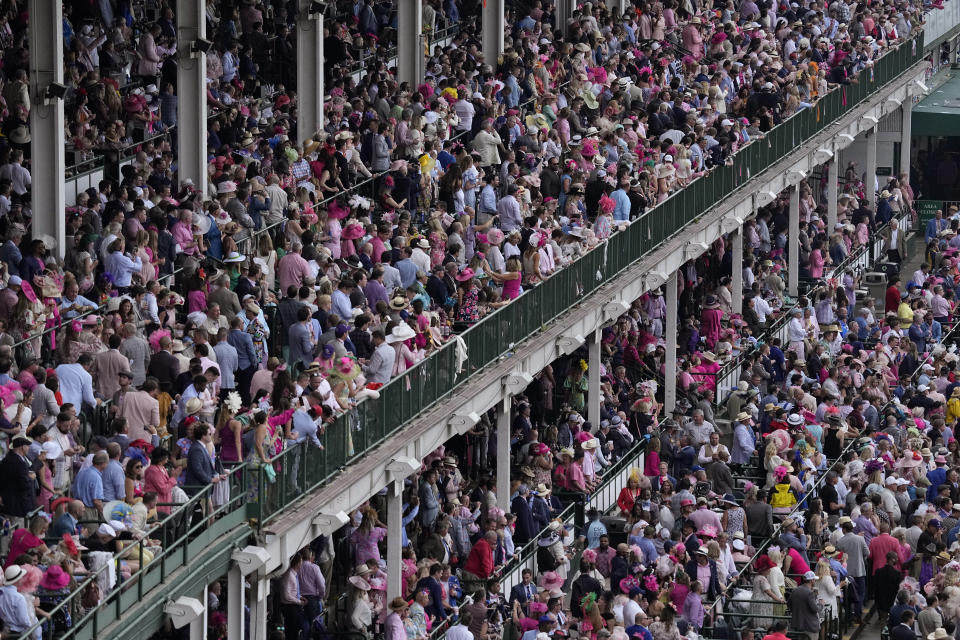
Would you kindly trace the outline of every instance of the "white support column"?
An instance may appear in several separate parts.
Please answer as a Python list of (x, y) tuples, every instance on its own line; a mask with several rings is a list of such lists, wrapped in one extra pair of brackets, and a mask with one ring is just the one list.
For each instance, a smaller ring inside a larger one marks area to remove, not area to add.
[(834, 160), (824, 164), (824, 169), (827, 173), (827, 178), (828, 182), (827, 189), (827, 230), (833, 230), (838, 221), (838, 186), (840, 166), (839, 157)]
[(31, 95), (30, 130), (32, 138), (30, 152), (33, 187), (31, 191), (32, 237), (36, 238), (41, 234), (51, 235), (57, 242), (56, 254), (63, 258), (65, 247), (65, 193), (64, 104), (62, 97), (46, 99), (47, 91), (51, 84), (64, 85), (63, 58), (63, 40), (59, 35), (62, 31), (62, 0), (29, 0), (30, 27), (29, 32), (29, 90)]
[(509, 397), (505, 397), (497, 407), (496, 412), (497, 420), (496, 431), (497, 469), (496, 467), (497, 506), (506, 512), (510, 510), (510, 450), (511, 428), (511, 418), (510, 414), (511, 402)]
[(398, 17), (397, 44), (398, 57), (397, 64), (399, 82), (408, 82), (413, 90), (423, 81), (425, 61), (424, 57), (422, 17), (422, 5), (421, 0), (408, 0), (397, 4)]
[(865, 133), (866, 151), (866, 169), (864, 181), (866, 197), (869, 204), (870, 208), (875, 210), (876, 204), (876, 195), (877, 141), (876, 128), (872, 128)]
[(504, 53), (504, 30), (505, 0), (485, 0), (485, 5), (482, 9), (481, 37), (484, 62), (496, 70), (499, 57)]
[(297, 57), (297, 84), (298, 108), (297, 133), (300, 143), (310, 138), (323, 127), (324, 67), (323, 32), (323, 16), (319, 13), (310, 14), (309, 9), (313, 3), (309, 0), (299, 0), (298, 16), (296, 25)]
[(194, 0), (177, 0), (177, 31), (178, 35), (177, 66), (177, 155), (178, 179), (181, 184), (187, 179), (191, 179), (200, 194), (207, 193), (207, 131), (206, 54), (193, 46), (197, 41), (206, 38), (206, 26), (205, 5)]
[(208, 627), (207, 621), (208, 617), (208, 610), (206, 605), (208, 594), (207, 595), (208, 587), (205, 585), (200, 595), (200, 601), (203, 605), (202, 614), (194, 618), (189, 624), (189, 636), (190, 640), (206, 640)]
[(572, 15), (576, 5), (575, 0), (555, 0), (555, 19), (558, 31), (559, 29), (562, 35), (566, 35), (567, 24)]
[(798, 296), (799, 280), (799, 252), (800, 248), (799, 239), (799, 227), (800, 223), (799, 208), (799, 192), (797, 187), (790, 188), (789, 211), (788, 248), (788, 292), (790, 296), (794, 297)]
[(742, 314), (743, 296), (744, 296), (743, 287), (743, 229), (741, 225), (735, 231), (731, 233), (732, 245), (732, 272), (731, 276), (732, 282), (732, 293), (733, 313)]
[(587, 418), (595, 429), (599, 429), (601, 396), (600, 382), (601, 354), (601, 330), (597, 329), (588, 339), (588, 397)]
[(249, 601), (250, 615), (250, 640), (267, 640), (267, 599), (270, 582), (265, 576), (255, 574), (250, 577)]
[(403, 595), (401, 570), (402, 564), (402, 517), (403, 505), (402, 496), (404, 485), (403, 480), (395, 480), (387, 485), (387, 575), (388, 579), (387, 586), (387, 601)]
[[(908, 97), (901, 106), (901, 132), (900, 161), (899, 172), (907, 174), (909, 177), (911, 158), (912, 136), (912, 98)], [(954, 48), (952, 55), (956, 56), (956, 51)]]
[(618, 6), (620, 16), (624, 15), (632, 5), (632, 0), (616, 0), (615, 6)]
[(245, 580), (239, 566), (233, 566), (229, 571), (227, 577), (227, 609), (228, 637), (232, 640), (245, 640)]
[(664, 282), (666, 311), (665, 322), (665, 346), (666, 350), (665, 363), (665, 413), (669, 414), (676, 405), (677, 373), (678, 309), (677, 274), (673, 274)]

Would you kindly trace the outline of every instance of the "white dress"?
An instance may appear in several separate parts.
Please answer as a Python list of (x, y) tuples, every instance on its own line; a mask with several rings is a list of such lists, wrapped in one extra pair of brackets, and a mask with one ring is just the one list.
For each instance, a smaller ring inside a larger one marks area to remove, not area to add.
[(840, 588), (835, 585), (832, 576), (828, 575), (818, 579), (816, 588), (818, 599), (823, 602), (825, 606), (829, 606), (834, 616), (838, 615), (838, 597), (840, 594)]

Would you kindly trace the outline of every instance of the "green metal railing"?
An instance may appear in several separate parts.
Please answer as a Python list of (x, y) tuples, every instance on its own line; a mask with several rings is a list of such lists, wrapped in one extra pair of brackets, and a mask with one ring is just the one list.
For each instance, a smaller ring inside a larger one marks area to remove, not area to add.
[[(577, 305), (588, 295), (661, 246), (716, 203), (783, 158), (921, 59), (923, 34), (919, 35), (915, 54), (908, 40), (877, 61), (872, 72), (861, 73), (857, 83), (836, 88), (811, 108), (798, 113), (742, 149), (728, 163), (691, 183), (602, 244), (542, 283), (525, 291), (518, 299), (492, 313), (452, 340), (462, 340), (468, 355), (466, 361), (458, 362), (456, 345), (449, 343), (382, 387), (379, 399), (362, 401), (327, 427), (323, 451), (310, 446), (304, 449), (305, 464), (299, 466), (304, 481), (297, 483), (295, 495), (283, 494), (279, 503), (261, 506), (260, 522), (276, 515), (289, 498), (301, 497), (399, 430), (412, 419), (450, 395), (463, 382), (480, 369), (511, 356), (516, 345), (533, 336), (559, 316)], [(283, 468), (290, 451), (284, 451), (278, 463)]]
[[(64, 633), (56, 636), (58, 640), (70, 638), (96, 638), (110, 624), (120, 619), (134, 606), (167, 580), (176, 571), (185, 567), (209, 550), (215, 540), (243, 525), (247, 517), (248, 483), (259, 474), (250, 474), (250, 467), (244, 463), (232, 469), (228, 480), (231, 490), (230, 498), (223, 506), (211, 507), (213, 485), (206, 486), (149, 530), (147, 536), (128, 547), (114, 557), (112, 563), (117, 568), (124, 559), (139, 562), (140, 568), (123, 581), (117, 570), (117, 582), (113, 590), (103, 594), (100, 604), (88, 610), (81, 606), (81, 600), (88, 584), (96, 579), (95, 574), (86, 578), (61, 602), (47, 611), (52, 617), (62, 611), (70, 612), (73, 620), (72, 626)], [(27, 639), (36, 628), (43, 628), (44, 638), (53, 638), (52, 623), (44, 618), (19, 636)], [(147, 539), (159, 540), (162, 548), (144, 565), (145, 555), (149, 543)]]

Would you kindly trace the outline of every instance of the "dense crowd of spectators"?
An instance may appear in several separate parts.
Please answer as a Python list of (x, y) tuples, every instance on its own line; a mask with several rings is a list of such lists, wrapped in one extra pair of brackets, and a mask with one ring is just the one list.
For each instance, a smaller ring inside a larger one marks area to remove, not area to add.
[[(170, 131), (177, 125), (175, 13), (168, 2), (149, 14), (140, 2), (64, 2), (66, 145), (74, 162), (102, 156), (107, 177), (66, 211), (66, 247), (31, 230), (30, 109), (25, 2), (0, 2), (3, 138), (0, 148), (0, 425), (7, 453), (0, 466), (6, 586), (0, 587), (0, 618), (8, 631), (59, 634), (71, 628), (75, 607), (45, 616), (91, 575), (81, 606), (92, 607), (148, 564), (165, 543), (155, 525), (176, 505), (205, 490), (203, 510), (222, 505), (245, 488), (229, 471), (243, 460), (275, 474), (272, 458), (292, 445), (322, 446), (325, 425), (468, 327), (603, 243), (644, 213), (830, 90), (870, 72), (875, 60), (920, 29), (922, 7), (914, 3), (746, 3), (707, 9), (693, 3), (633, 2), (623, 17), (600, 2), (582, 3), (566, 24), (557, 24), (551, 2), (511, 3), (505, 15), (506, 53), (499, 61), (483, 60), (477, 38), (481, 0), (423, 0), (428, 73), (417, 87), (398, 82), (385, 54), (396, 41), (394, 3), (359, 0), (330, 7), (324, 24), (326, 120), (321, 132), (297, 130), (294, 13), (285, 2), (207, 2), (208, 192), (179, 177)], [(890, 400), (902, 400), (928, 447), (952, 446), (945, 435), (960, 409), (937, 425), (937, 404), (952, 396), (953, 353), (930, 352), (952, 319), (956, 270), (953, 211), (935, 220), (924, 267), (903, 284), (893, 278), (882, 311), (856, 301), (853, 273), (824, 280), (810, 296), (785, 302), (782, 270), (788, 261), (786, 201), (777, 200), (744, 225), (744, 304), (733, 304), (731, 243), (723, 237), (672, 281), (681, 302), (679, 386), (682, 400), (671, 419), (662, 415), (664, 291), (649, 292), (603, 335), (601, 424), (584, 423), (590, 394), (585, 355), (577, 354), (540, 373), (514, 412), (510, 513), (495, 509), (494, 425), (487, 416), (465, 439), (431, 455), (405, 497), (404, 596), (413, 602), (385, 602), (385, 574), (378, 545), (386, 536), (377, 502), (357, 511), (342, 547), (330, 537), (292, 562), (279, 595), (287, 637), (301, 637), (319, 615), (335, 561), (352, 589), (344, 626), (417, 640), (450, 614), (462, 622), (449, 633), (499, 636), (508, 629), (552, 635), (618, 633), (662, 640), (712, 624), (704, 612), (773, 528), (769, 510), (785, 513), (806, 499), (811, 480), (839, 457), (845, 442), (891, 428), (868, 444), (892, 456), (888, 471), (923, 447), (895, 439), (908, 420)], [(904, 258), (902, 233), (888, 222), (913, 204), (907, 175), (881, 186), (876, 211), (866, 207), (862, 176), (851, 165), (843, 177), (838, 226), (825, 229), (824, 184), (801, 185), (801, 276), (819, 281), (880, 230), (894, 263)], [(566, 531), (556, 518), (563, 507), (596, 489), (608, 467), (646, 438), (646, 457), (617, 504), (630, 532), (626, 545), (610, 545), (599, 512), (582, 532)], [(521, 544), (537, 540), (538, 588), (499, 594), (496, 575)], [(875, 480), (851, 461), (837, 469), (847, 515), (862, 519)], [(803, 561), (826, 540), (828, 522), (807, 514)], [(754, 581), (759, 628), (774, 620), (762, 594), (784, 599), (775, 582)], [(746, 356), (737, 390), (717, 389), (716, 374), (725, 361)], [(792, 308), (786, 345), (760, 339), (782, 308)], [(733, 474), (766, 474), (743, 503)], [(866, 595), (853, 568), (843, 603), (857, 607)], [(430, 38), (446, 26), (458, 27), (449, 45), (437, 46)], [(787, 575), (798, 569), (769, 550), (766, 556)], [(223, 616), (210, 616), (213, 632), (225, 634)], [(719, 404), (730, 414), (730, 426), (713, 415)]]

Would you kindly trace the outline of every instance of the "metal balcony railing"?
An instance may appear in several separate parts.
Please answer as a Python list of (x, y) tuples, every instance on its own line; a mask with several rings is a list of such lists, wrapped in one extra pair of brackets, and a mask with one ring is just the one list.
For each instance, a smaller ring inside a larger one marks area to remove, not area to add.
[[(282, 491), (276, 500), (262, 506), (260, 522), (266, 522), (404, 427), (408, 422), (446, 397), (477, 371), (512, 355), (513, 348), (583, 301), (587, 296), (660, 247), (706, 211), (842, 117), (922, 58), (922, 33), (896, 47), (876, 61), (873, 73), (861, 73), (857, 83), (835, 88), (812, 107), (799, 112), (757, 140), (742, 148), (725, 166), (718, 167), (641, 216), (628, 227), (538, 285), (526, 290), (519, 298), (487, 316), (440, 349), (382, 387), (379, 399), (362, 401), (329, 425), (324, 436), (324, 451), (311, 449), (295, 491)], [(464, 362), (458, 362), (455, 340), (462, 340), (469, 356)]]

